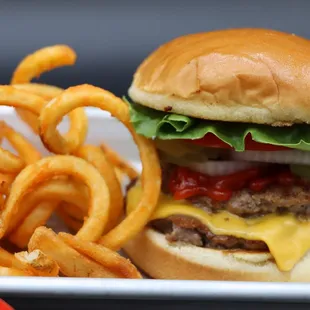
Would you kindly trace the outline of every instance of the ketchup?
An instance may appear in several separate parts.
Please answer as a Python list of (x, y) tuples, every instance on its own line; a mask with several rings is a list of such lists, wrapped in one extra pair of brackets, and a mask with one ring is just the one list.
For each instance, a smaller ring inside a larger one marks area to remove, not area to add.
[(197, 196), (206, 196), (215, 201), (228, 201), (231, 197), (234, 191), (240, 190), (244, 188), (248, 188), (253, 191), (258, 192), (265, 190), (269, 186), (273, 184), (279, 184), (285, 186), (293, 185), (300, 182), (300, 179), (292, 174), (288, 168), (283, 166), (267, 170), (265, 167), (260, 167), (252, 168), (232, 174), (224, 176), (210, 176), (197, 172), (191, 170), (187, 168), (176, 166), (170, 177), (169, 184), (169, 189), (175, 200), (179, 200)]

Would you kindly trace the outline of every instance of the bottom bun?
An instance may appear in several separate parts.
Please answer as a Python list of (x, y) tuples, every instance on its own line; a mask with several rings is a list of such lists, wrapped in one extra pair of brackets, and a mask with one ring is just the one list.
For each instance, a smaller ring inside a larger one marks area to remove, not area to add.
[(148, 228), (143, 230), (138, 236), (126, 244), (124, 248), (125, 252), (136, 265), (152, 278), (163, 279), (198, 280), (220, 280), (243, 281), (251, 281), (310, 282), (310, 253), (308, 252), (300, 262), (289, 272), (283, 272), (278, 269), (270, 253), (238, 251), (219, 250), (197, 247), (192, 245), (177, 243), (172, 244), (168, 243), (164, 235)]

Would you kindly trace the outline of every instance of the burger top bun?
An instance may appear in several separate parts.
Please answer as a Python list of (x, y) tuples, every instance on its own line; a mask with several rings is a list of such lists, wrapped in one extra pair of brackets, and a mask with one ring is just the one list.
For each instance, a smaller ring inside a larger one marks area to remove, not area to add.
[(288, 126), (294, 123), (310, 123), (310, 41), (295, 35), (264, 29), (232, 29), (181, 36), (161, 46), (142, 62), (136, 72), (131, 86), (129, 90), (129, 95), (135, 102), (154, 109), (181, 114), (204, 119), (237, 122), (244, 122), (266, 124), (277, 126)]

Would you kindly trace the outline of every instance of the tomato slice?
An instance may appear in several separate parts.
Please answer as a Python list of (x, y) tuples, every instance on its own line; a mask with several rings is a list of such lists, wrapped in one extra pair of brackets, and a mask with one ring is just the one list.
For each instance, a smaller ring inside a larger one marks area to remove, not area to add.
[[(215, 148), (233, 149), (231, 146), (224, 142), (212, 133), (207, 133), (203, 138), (199, 139), (191, 140), (187, 140), (192, 143), (203, 146)], [(251, 135), (247, 135), (245, 139), (245, 150), (262, 151), (275, 151), (290, 150), (290, 148), (268, 144), (262, 143), (257, 142), (252, 139)]]

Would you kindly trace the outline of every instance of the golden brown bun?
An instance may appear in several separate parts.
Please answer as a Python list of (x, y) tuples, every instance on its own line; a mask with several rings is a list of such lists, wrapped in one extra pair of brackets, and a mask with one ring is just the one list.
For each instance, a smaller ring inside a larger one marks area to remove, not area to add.
[(157, 232), (152, 229), (145, 229), (134, 239), (129, 242), (124, 248), (125, 251), (136, 266), (140, 268), (152, 278), (163, 279), (202, 280), (220, 280), (243, 281), (253, 281), (310, 282), (310, 252), (289, 272), (280, 272), (273, 260), (270, 253), (251, 253), (243, 251), (228, 251), (215, 250), (182, 244), (172, 245), (167, 242), (164, 235)]
[(130, 97), (138, 103), (159, 110), (169, 111), (199, 118), (226, 121), (247, 122), (280, 125), (286, 125), (303, 122), (310, 123), (310, 41), (292, 34), (262, 29), (233, 29), (182, 36), (163, 45), (146, 58), (136, 71), (129, 93)]

